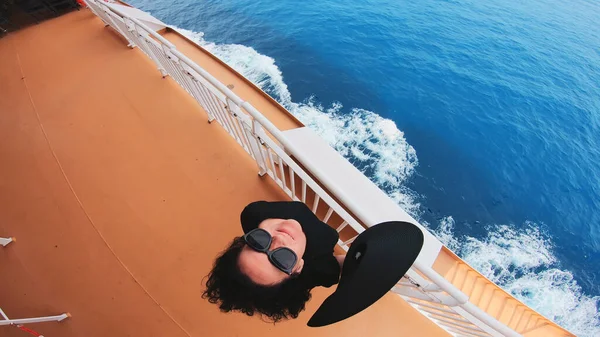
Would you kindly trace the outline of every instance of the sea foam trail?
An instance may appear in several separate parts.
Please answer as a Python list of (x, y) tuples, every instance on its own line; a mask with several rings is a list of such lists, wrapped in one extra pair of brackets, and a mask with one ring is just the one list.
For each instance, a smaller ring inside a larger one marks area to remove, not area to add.
[(489, 279), (500, 285), (515, 297), (566, 328), (578, 336), (600, 336), (600, 315), (598, 311), (600, 297), (585, 296), (580, 287), (574, 279), (572, 273), (559, 268), (557, 259), (553, 252), (553, 245), (548, 236), (539, 230), (540, 226), (534, 223), (528, 222), (519, 230), (507, 225), (495, 225), (487, 228), (487, 236), (480, 239), (468, 236), (457, 238), (454, 234), (454, 220), (450, 216), (441, 220), (434, 233), (444, 244), (457, 253), (471, 265)]
[[(299, 103), (293, 101), (282, 74), (273, 58), (259, 53), (251, 47), (235, 44), (218, 44), (205, 40), (202, 33), (176, 28), (182, 33), (225, 62), (274, 98), (304, 123), (320, 135), (332, 146), (360, 169), (402, 207), (418, 219), (421, 211), (414, 192), (404, 186), (404, 182), (415, 172), (418, 162), (415, 150), (406, 140), (393, 121), (382, 117), (373, 112), (358, 108), (342, 111), (343, 107), (339, 102), (325, 108), (311, 96)], [(551, 241), (537, 229), (534, 223), (526, 223), (526, 230), (518, 232), (506, 225), (488, 227), (487, 236), (479, 239), (471, 237), (456, 238), (454, 234), (454, 220), (449, 216), (441, 220), (434, 232), (438, 238), (484, 275), (542, 314), (567, 328), (578, 336), (600, 336), (600, 319), (598, 311), (599, 297), (591, 297), (583, 294), (570, 272), (560, 269), (556, 258), (553, 254)]]
[(282, 74), (273, 58), (259, 53), (251, 47), (237, 44), (217, 44), (204, 39), (203, 33), (177, 28), (182, 33), (219, 58), (273, 97), (307, 126), (316, 132), (340, 153), (368, 176), (381, 188), (385, 191), (408, 212), (416, 216), (419, 209), (414, 193), (402, 184), (414, 173), (418, 162), (415, 150), (406, 140), (402, 131), (400, 131), (392, 120), (384, 118), (373, 112), (364, 109), (354, 108), (349, 111), (341, 112), (343, 107), (341, 103), (337, 102), (326, 108), (310, 97), (299, 103), (293, 101)]

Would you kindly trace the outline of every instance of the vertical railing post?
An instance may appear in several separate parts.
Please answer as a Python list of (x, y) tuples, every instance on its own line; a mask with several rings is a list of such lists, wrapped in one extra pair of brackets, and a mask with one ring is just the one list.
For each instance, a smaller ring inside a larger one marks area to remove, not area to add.
[(200, 86), (202, 85), (196, 77), (192, 74), (192, 70), (188, 66), (181, 62), (181, 66), (184, 72), (187, 77), (191, 92), (192, 95), (197, 102), (203, 109), (207, 113), (208, 117), (208, 123), (212, 123), (215, 118), (208, 108), (207, 104), (204, 102), (204, 98), (200, 90)]
[(97, 12), (97, 5), (92, 1), (94, 0), (84, 0), (87, 6), (92, 12), (94, 14), (98, 17), (106, 24), (109, 24), (105, 22), (101, 15)]
[[(151, 39), (150, 38), (147, 32), (143, 29), (138, 29), (136, 24), (132, 21), (125, 17), (124, 16), (124, 21), (128, 27), (131, 27), (132, 34), (136, 34), (139, 38), (140, 44), (152, 43), (145, 40)], [(146, 45), (140, 46), (139, 47), (144, 49), (148, 56), (153, 60), (162, 76), (164, 79), (168, 74), (164, 65), (160, 61), (156, 55), (154, 54), (153, 50)]]
[(204, 84), (198, 79), (194, 76), (190, 75), (192, 78), (196, 92), (198, 98), (197, 99), (200, 104), (208, 116), (208, 123), (212, 123), (216, 118), (214, 114), (211, 112), (211, 108), (205, 96), (204, 88)]
[(263, 154), (261, 149), (262, 145), (260, 141), (260, 134), (263, 134), (262, 130), (262, 126), (256, 120), (252, 119), (252, 126), (244, 124), (244, 130), (247, 134), (250, 142), (250, 146), (256, 160), (257, 165), (259, 169), (258, 175), (262, 177), (267, 173), (265, 161)]
[(104, 23), (105, 27), (110, 25), (110, 24), (105, 17), (106, 13), (104, 11), (101, 7), (99, 3), (98, 3), (94, 0), (87, 0), (86, 2), (91, 11), (98, 16)]
[[(135, 34), (139, 35), (135, 29), (131, 27), (134, 27), (133, 21), (132, 23), (127, 17), (122, 17), (123, 21), (124, 24), (128, 31), (130, 35), (134, 35)], [(125, 36), (130, 43), (129, 43), (128, 47), (133, 48), (137, 46), (135, 42), (131, 39), (125, 35)]]
[[(110, 10), (108, 7), (101, 3), (97, 4), (99, 5), (100, 10), (104, 12), (104, 15), (109, 22), (104, 22), (109, 25), (124, 37), (128, 42), (128, 47), (132, 48), (136, 47), (134, 43), (125, 32), (121, 31), (121, 29), (108, 12)], [(125, 23), (125, 18), (123, 18), (123, 19)]]
[(191, 96), (195, 98), (194, 91), (194, 85), (190, 77), (190, 73), (188, 71), (185, 67), (184, 64), (173, 52), (176, 48), (172, 47), (168, 49), (170, 55), (167, 55), (172, 62), (177, 71), (180, 75), (182, 83), (180, 84)]

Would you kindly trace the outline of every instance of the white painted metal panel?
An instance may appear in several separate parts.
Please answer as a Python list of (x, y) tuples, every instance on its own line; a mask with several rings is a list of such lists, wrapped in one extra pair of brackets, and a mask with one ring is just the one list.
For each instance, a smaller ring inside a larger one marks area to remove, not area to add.
[(143, 11), (136, 8), (126, 6), (114, 3), (103, 3), (117, 13), (124, 15), (131, 18), (135, 18), (141, 21), (150, 28), (155, 31), (161, 30), (167, 26), (166, 24), (154, 17), (148, 13)]
[(432, 266), (443, 244), (391, 199), (362, 173), (331, 147), (318, 135), (307, 127), (282, 132), (295, 149), (291, 154), (317, 176), (320, 182), (324, 184), (337, 197), (344, 196), (343, 203), (349, 206), (348, 199), (354, 207), (349, 208), (354, 212), (359, 209), (361, 214), (356, 214), (366, 225), (370, 226), (387, 221), (404, 221), (412, 223), (420, 227), (424, 234), (425, 239), (424, 246), (418, 258), (423, 265)]

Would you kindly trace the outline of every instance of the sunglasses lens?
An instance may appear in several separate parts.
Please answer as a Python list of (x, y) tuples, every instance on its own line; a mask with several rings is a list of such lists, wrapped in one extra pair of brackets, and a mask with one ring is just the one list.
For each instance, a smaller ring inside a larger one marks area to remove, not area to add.
[(253, 248), (260, 251), (268, 249), (270, 244), (271, 238), (270, 234), (263, 230), (254, 230), (247, 236), (246, 240), (248, 245)]
[(297, 262), (297, 257), (295, 253), (291, 249), (287, 248), (280, 248), (273, 252), (272, 257), (273, 262), (283, 269), (287, 270), (291, 270)]

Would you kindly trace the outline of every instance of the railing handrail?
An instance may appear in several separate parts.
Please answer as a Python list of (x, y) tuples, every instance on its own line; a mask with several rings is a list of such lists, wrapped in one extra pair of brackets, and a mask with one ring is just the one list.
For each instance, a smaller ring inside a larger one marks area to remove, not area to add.
[(242, 106), (245, 102), (226, 86), (215, 78), (209, 73), (193, 61), (173, 47), (170, 50), (174, 55), (195, 71), (207, 81), (217, 88), (217, 89), (233, 102), (239, 106)]
[[(276, 126), (253, 106), (250, 103), (243, 100), (209, 73), (176, 49), (172, 47), (171, 52), (215, 87), (235, 103), (242, 107), (270, 133), (274, 136), (277, 141), (281, 143), (285, 149), (294, 155), (299, 154), (295, 147)], [(413, 267), (424, 275), (455, 299), (458, 305), (468, 312), (493, 328), (507, 336), (522, 336), (513, 330), (505, 326), (476, 306), (472, 305), (465, 305), (469, 303), (469, 297), (457, 288), (432, 268), (416, 260)], [(361, 220), (362, 210), (345, 197), (343, 193), (329, 189), (347, 208)], [(321, 177), (318, 173), (320, 169), (308, 163), (302, 164), (321, 181), (326, 181), (327, 177)]]
[[(186, 56), (174, 48), (171, 48), (171, 52), (215, 87), (235, 103), (243, 108), (283, 145), (284, 148), (294, 155), (299, 153), (294, 146), (276, 126), (253, 106), (248, 102), (244, 101), (232, 91)], [(432, 268), (416, 260), (413, 267), (424, 275), (455, 299), (458, 305), (474, 316), (491, 326), (494, 329), (508, 336), (521, 336), (495, 319), (476, 306), (472, 305), (464, 305), (469, 303), (469, 297), (457, 288)], [(330, 191), (354, 214), (360, 219), (363, 211), (360, 208), (353, 204), (352, 200), (348, 200), (343, 193), (338, 193), (330, 188)], [(319, 175), (319, 169), (309, 163), (302, 163), (321, 181), (326, 181), (328, 177), (323, 177)]]
[(175, 49), (175, 45), (174, 45), (159, 34), (158, 35), (155, 31), (148, 27), (137, 19), (132, 17), (128, 18), (138, 26), (155, 38), (160, 42), (165, 45), (172, 49)]
[[(283, 145), (285, 149), (294, 155), (298, 154), (295, 147), (275, 125), (248, 102), (244, 101), (209, 73), (176, 49), (172, 48), (171, 52), (215, 87), (235, 103), (243, 108)], [(413, 267), (424, 275), (455, 299), (460, 307), (496, 330), (507, 336), (512, 336), (517, 337), (521, 335), (509, 328), (492, 317), (476, 306), (470, 305), (469, 297), (457, 288), (432, 268), (416, 260)], [(336, 193), (336, 191), (330, 189), (331, 192), (354, 214), (360, 219), (362, 212), (360, 208), (353, 204), (351, 200), (345, 200), (343, 193)], [(302, 163), (320, 180), (326, 180), (326, 177), (320, 177), (318, 173), (318, 168), (306, 163)]]
[[(175, 45), (137, 19), (128, 15), (109, 3), (103, 2), (109, 10), (125, 19), (129, 20), (146, 32), (161, 44), (167, 47), (170, 53), (195, 72), (233, 103), (244, 110), (262, 127), (271, 134), (276, 141), (280, 143), (285, 152), (279, 154), (289, 159), (285, 151), (296, 157), (302, 157), (302, 153), (271, 121), (248, 102), (239, 97), (230, 89), (188, 57), (176, 49)], [(417, 260), (412, 268), (423, 275), (441, 290), (453, 298), (457, 302), (451, 307), (459, 307), (486, 325), (486, 332), (490, 328), (503, 335), (516, 337), (521, 335), (496, 319), (469, 301), (469, 297), (431, 267)], [(303, 166), (317, 179), (325, 185), (332, 194), (360, 220), (368, 224), (368, 217), (363, 209), (347, 196), (335, 185), (327, 184), (328, 178), (318, 167), (308, 162), (302, 162)], [(338, 204), (316, 183), (315, 190), (328, 198), (327, 202)], [(343, 207), (336, 211), (342, 218), (355, 220)], [(296, 170), (303, 173), (307, 179), (313, 180), (309, 175), (290, 159), (290, 164)], [(101, 0), (85, 0), (94, 3)]]

